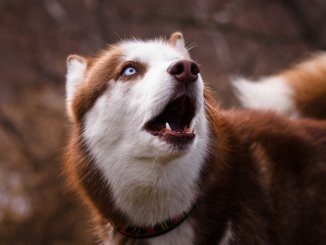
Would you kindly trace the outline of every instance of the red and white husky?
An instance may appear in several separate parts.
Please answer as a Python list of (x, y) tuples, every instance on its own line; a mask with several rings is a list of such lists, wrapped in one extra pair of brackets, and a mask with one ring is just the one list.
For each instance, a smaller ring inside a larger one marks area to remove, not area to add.
[[(150, 41), (124, 41), (112, 46), (93, 59), (86, 59), (76, 55), (69, 56), (67, 79), (67, 111), (73, 127), (66, 155), (65, 168), (69, 181), (90, 209), (95, 220), (101, 240), (105, 244), (308, 244), (326, 244), (326, 122), (306, 119), (290, 119), (273, 112), (246, 110), (224, 111), (218, 108), (209, 90), (203, 83), (197, 64), (191, 60), (180, 33), (173, 33), (169, 40), (158, 39)], [(326, 118), (326, 55), (320, 55), (291, 70), (257, 84), (242, 80), (235, 83), (244, 106), (274, 110), (296, 117), (307, 115), (318, 118)]]

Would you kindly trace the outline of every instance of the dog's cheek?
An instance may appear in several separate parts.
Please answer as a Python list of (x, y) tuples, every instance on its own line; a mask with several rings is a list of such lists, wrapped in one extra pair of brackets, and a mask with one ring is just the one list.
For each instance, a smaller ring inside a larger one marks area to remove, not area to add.
[(200, 76), (199, 78), (199, 82), (197, 83), (196, 92), (196, 98), (198, 109), (198, 111), (203, 109), (204, 105), (204, 85), (203, 81)]
[(127, 96), (122, 96), (123, 92), (123, 89), (115, 84), (110, 84), (108, 90), (101, 96), (97, 99), (93, 107), (87, 112), (84, 123), (84, 136), (90, 146), (95, 145), (99, 146), (99, 145), (105, 149), (109, 150), (123, 140), (124, 135), (128, 132), (126, 122), (128, 121), (126, 107), (125, 101)]

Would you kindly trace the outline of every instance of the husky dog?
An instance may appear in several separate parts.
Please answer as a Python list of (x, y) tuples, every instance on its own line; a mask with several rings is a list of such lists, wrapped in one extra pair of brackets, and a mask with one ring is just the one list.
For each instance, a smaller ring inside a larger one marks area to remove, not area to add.
[(67, 62), (66, 105), (69, 118), (72, 125), (70, 140), (66, 150), (65, 171), (68, 177), (68, 185), (74, 188), (91, 212), (102, 244), (251, 244), (326, 244), (326, 121), (300, 118), (305, 116), (321, 119), (326, 118), (326, 56), (322, 54), (274, 77), (255, 83), (242, 79), (234, 82), (244, 107), (263, 109), (259, 110), (246, 109), (225, 111), (219, 108), (209, 89), (203, 82), (198, 65), (190, 58), (181, 33), (173, 33), (169, 39), (123, 41), (105, 50), (95, 58), (88, 59), (75, 55), (69, 56)]

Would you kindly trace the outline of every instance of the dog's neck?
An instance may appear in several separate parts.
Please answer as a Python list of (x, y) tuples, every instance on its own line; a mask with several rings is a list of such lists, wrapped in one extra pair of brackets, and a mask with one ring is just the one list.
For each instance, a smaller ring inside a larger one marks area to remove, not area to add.
[(142, 227), (130, 225), (127, 223), (123, 223), (123, 222), (119, 224), (112, 221), (110, 223), (114, 230), (119, 233), (130, 238), (144, 239), (149, 238), (154, 238), (162, 235), (167, 233), (171, 231), (183, 223), (190, 215), (195, 208), (197, 199), (195, 199), (193, 205), (190, 210), (181, 214), (175, 215), (175, 216), (164, 221), (165, 222), (158, 223), (154, 225), (146, 227)]
[[(138, 226), (152, 226), (158, 223), (164, 222), (168, 219), (184, 213), (190, 211), (198, 195), (199, 190), (198, 181), (202, 167), (204, 157), (200, 155), (200, 146), (198, 146), (193, 153), (180, 157), (167, 163), (149, 160), (139, 159), (128, 159), (128, 156), (111, 155), (100, 159), (96, 159), (97, 164), (104, 174), (111, 188), (113, 198), (117, 208), (126, 215), (132, 224)], [(94, 157), (100, 154), (93, 153)]]

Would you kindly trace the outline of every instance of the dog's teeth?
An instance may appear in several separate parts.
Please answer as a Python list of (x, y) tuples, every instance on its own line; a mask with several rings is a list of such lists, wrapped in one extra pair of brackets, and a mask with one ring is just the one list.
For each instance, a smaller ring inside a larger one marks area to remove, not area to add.
[(166, 129), (171, 130), (171, 128), (168, 122), (166, 122)]
[(194, 133), (194, 130), (195, 124), (194, 120), (193, 120), (190, 125), (190, 127), (189, 131), (192, 133)]

